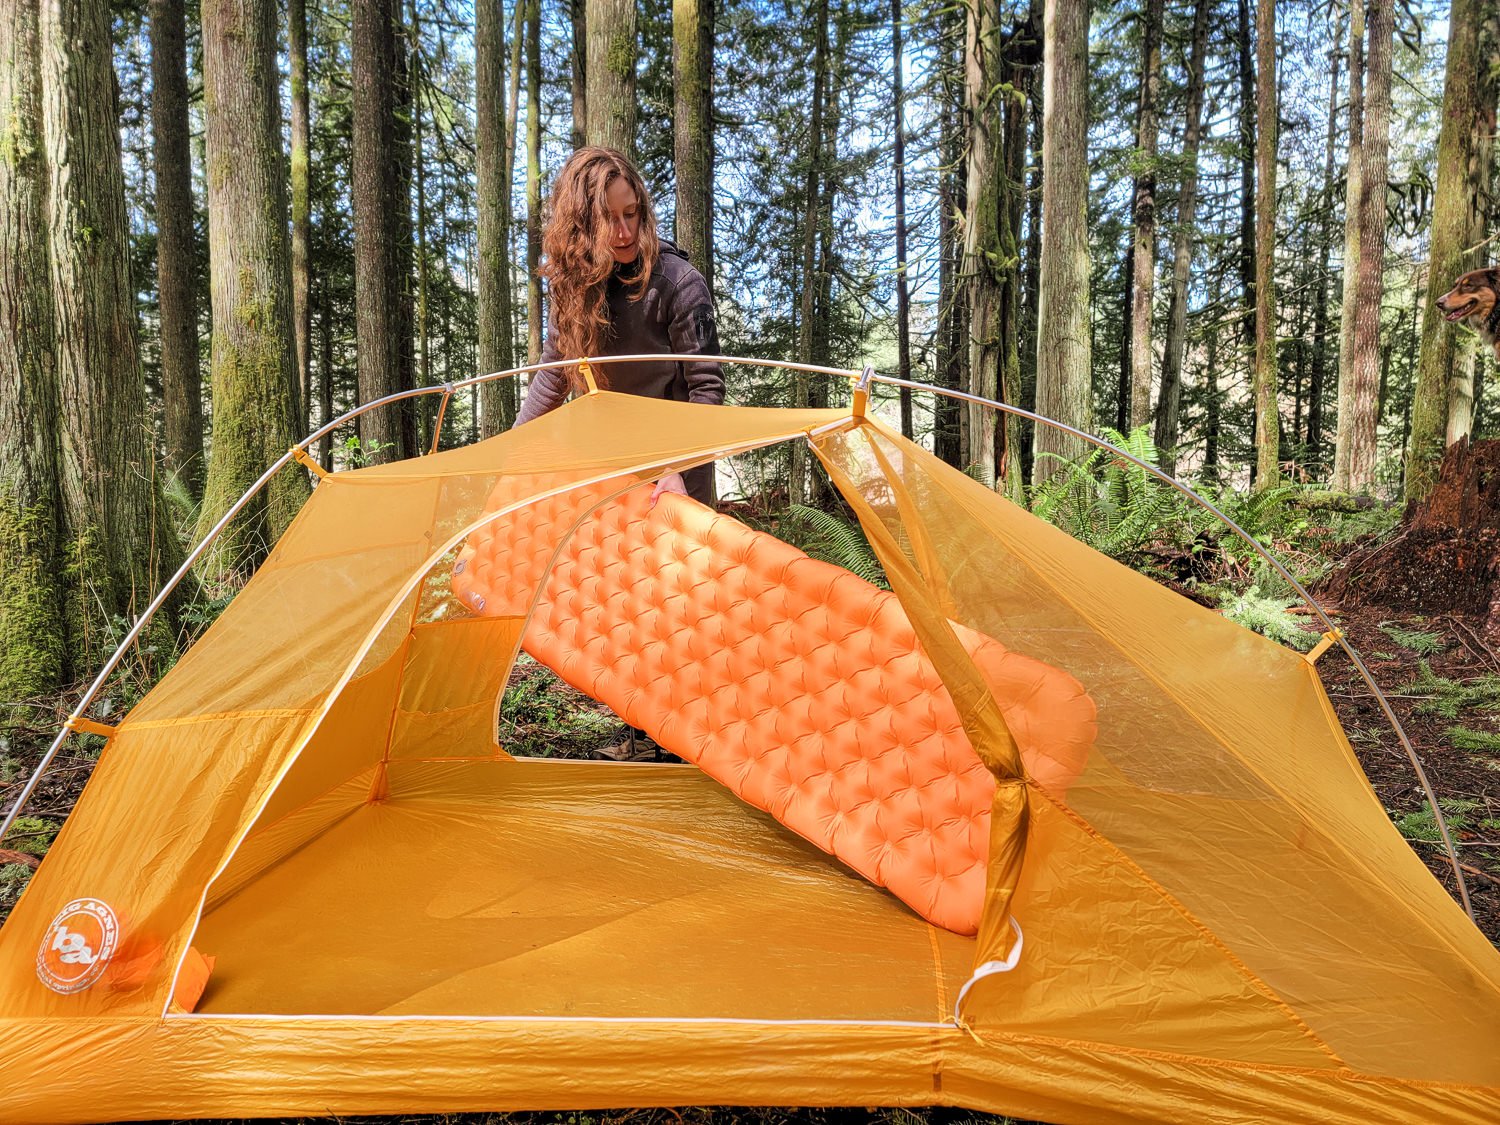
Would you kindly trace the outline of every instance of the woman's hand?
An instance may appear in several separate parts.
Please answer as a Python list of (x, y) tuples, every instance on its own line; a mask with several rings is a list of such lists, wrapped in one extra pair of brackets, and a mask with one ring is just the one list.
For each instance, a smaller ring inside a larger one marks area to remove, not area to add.
[(687, 494), (682, 475), (676, 472), (671, 472), (660, 478), (656, 484), (647, 507), (654, 508), (659, 498), (666, 493), (673, 493), (686, 496)]

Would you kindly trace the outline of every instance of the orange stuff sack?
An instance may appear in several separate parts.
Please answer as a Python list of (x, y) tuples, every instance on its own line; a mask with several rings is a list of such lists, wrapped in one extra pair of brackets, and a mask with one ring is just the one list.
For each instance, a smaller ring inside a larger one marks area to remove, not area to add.
[[(891, 892), (936, 925), (967, 935), (977, 932), (984, 891), (990, 812), (995, 783), (965, 737), (950, 698), (894, 594), (680, 495), (665, 494), (652, 510), (646, 485), (605, 504), (567, 532), (599, 495), (575, 493), (534, 504), (472, 533), (453, 570), (453, 592), (466, 606), (483, 615), (523, 615), (532, 592), (547, 579), (522, 641), (530, 655), (755, 806)], [(1032, 780), (1060, 798), (1083, 767), (1096, 733), (1094, 705), (1076, 679), (975, 632), (954, 626), (997, 698)]]

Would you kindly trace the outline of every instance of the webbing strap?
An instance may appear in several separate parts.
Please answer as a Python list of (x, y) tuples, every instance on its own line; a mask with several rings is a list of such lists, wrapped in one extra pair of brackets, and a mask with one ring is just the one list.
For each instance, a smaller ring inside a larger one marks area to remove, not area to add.
[(1304, 658), (1312, 665), (1334, 644), (1343, 638), (1342, 630), (1333, 630), (1324, 633), (1315, 647), (1309, 652), (1304, 654)]
[(596, 383), (593, 370), (589, 360), (585, 358), (579, 361), (578, 368), (581, 376), (587, 385), (589, 394), (595, 394), (599, 393), (599, 388)]
[(301, 446), (294, 446), (290, 451), (294, 459), (303, 465), (321, 479), (328, 478), (331, 474), (325, 469)]
[(117, 727), (97, 722), (78, 715), (69, 717), (65, 724), (66, 728), (79, 733), (98, 735), (108, 738), (113, 736), (117, 731)]

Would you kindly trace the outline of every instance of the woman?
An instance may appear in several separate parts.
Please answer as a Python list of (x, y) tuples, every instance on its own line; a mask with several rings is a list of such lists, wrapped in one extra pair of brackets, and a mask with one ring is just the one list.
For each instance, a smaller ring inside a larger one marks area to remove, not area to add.
[[(679, 248), (659, 236), (650, 198), (636, 169), (624, 155), (610, 148), (588, 147), (577, 150), (561, 169), (553, 188), (543, 242), (541, 276), (547, 280), (550, 303), (548, 330), (541, 360), (652, 353), (719, 354), (711, 297), (706, 282)], [(678, 401), (721, 404), (725, 393), (720, 364), (712, 361), (593, 364), (596, 384), (615, 391)], [(543, 369), (535, 374), (516, 424), (525, 423), (561, 405), (570, 395), (587, 389), (576, 367)], [(708, 464), (662, 478), (653, 497), (667, 491), (683, 492), (711, 506), (714, 501), (713, 465)]]

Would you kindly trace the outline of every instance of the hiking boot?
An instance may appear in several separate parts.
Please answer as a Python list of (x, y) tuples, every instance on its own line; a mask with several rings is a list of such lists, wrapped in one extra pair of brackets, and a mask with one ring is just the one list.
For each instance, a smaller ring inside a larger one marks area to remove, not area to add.
[(653, 760), (661, 760), (662, 750), (643, 730), (626, 726), (623, 740), (608, 746), (597, 749), (593, 752), (605, 759), (620, 762), (631, 762)]

